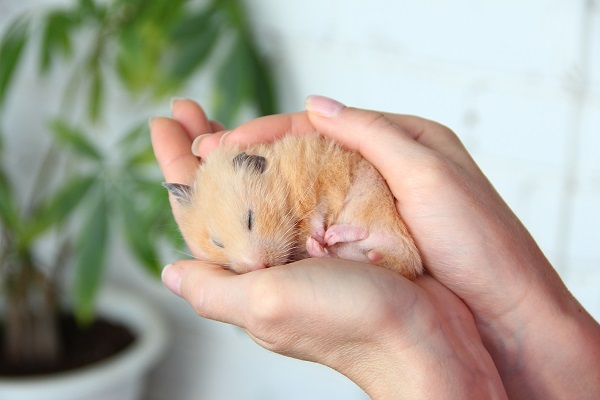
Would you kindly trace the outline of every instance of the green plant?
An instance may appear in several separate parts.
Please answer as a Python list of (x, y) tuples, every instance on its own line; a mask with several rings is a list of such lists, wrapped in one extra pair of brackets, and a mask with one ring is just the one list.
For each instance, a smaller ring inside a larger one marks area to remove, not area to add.
[[(241, 110), (250, 107), (259, 115), (276, 112), (274, 89), (267, 64), (256, 48), (243, 10), (238, 0), (212, 0), (203, 5), (185, 0), (78, 0), (68, 7), (48, 10), (40, 15), (23, 15), (15, 19), (0, 40), (0, 155), (4, 150), (2, 137), (11, 134), (3, 118), (26, 47), (37, 46), (38, 76), (50, 80), (59, 69), (72, 73), (63, 92), (56, 96), (61, 105), (58, 115), (42, 115), (53, 140), (38, 156), (42, 160), (31, 199), (17, 199), (15, 177), (9, 176), (4, 157), (0, 158), (0, 266), (1, 289), (5, 299), (4, 339), (14, 363), (52, 362), (59, 350), (56, 339), (56, 293), (65, 264), (72, 268), (72, 303), (79, 320), (84, 323), (92, 320), (94, 299), (100, 285), (112, 234), (119, 231), (126, 240), (130, 251), (151, 274), (159, 274), (161, 265), (157, 249), (161, 242), (179, 243), (178, 235), (172, 224), (166, 193), (160, 185), (147, 130), (147, 118), (122, 132), (116, 145), (107, 148), (95, 133), (106, 115), (108, 101), (116, 96), (126, 96), (141, 106), (161, 102), (203, 72), (211, 76), (212, 114), (223, 123), (232, 124)], [(51, 260), (36, 252), (36, 245), (51, 236), (57, 250)], [(71, 112), (79, 104), (85, 104), (83, 113)], [(109, 90), (106, 82), (117, 82), (116, 88)]]

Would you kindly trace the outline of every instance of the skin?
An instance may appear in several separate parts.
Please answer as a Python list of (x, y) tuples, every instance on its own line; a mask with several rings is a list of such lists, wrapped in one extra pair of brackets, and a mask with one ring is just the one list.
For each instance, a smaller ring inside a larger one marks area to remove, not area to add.
[[(242, 326), (261, 345), (276, 352), (329, 365), (359, 384), (373, 398), (433, 397), (454, 398), (505, 398), (504, 387), (510, 398), (592, 398), (600, 392), (600, 327), (570, 294), (527, 231), (491, 186), (452, 131), (434, 122), (415, 117), (349, 108), (327, 98), (314, 96), (307, 99), (307, 112), (264, 117), (249, 122), (224, 135), (222, 126), (208, 120), (198, 105), (184, 99), (173, 104), (173, 118), (158, 118), (150, 121), (155, 154), (167, 181), (189, 183), (199, 161), (190, 150), (191, 142), (202, 134), (211, 133), (194, 142), (194, 154), (204, 157), (222, 141), (243, 144), (269, 141), (286, 132), (300, 133), (316, 130), (358, 152), (377, 168), (393, 191), (399, 209), (421, 253), (429, 274), (412, 282), (376, 267), (332, 259), (315, 259), (238, 276), (217, 267), (194, 261), (182, 261), (166, 268), (162, 280), (175, 293), (185, 298), (201, 316)], [(173, 204), (174, 216), (178, 218), (177, 204)]]

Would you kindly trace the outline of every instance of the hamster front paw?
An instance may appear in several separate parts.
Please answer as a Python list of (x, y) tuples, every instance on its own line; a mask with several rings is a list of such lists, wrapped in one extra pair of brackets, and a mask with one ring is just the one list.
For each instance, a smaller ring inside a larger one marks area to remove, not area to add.
[(331, 255), (327, 249), (323, 247), (319, 240), (312, 236), (308, 236), (306, 243), (306, 248), (308, 253), (310, 257), (318, 258), (331, 257)]
[(324, 235), (324, 241), (328, 246), (332, 246), (338, 243), (353, 242), (363, 240), (367, 238), (369, 234), (367, 230), (361, 227), (344, 224), (338, 224), (336, 225), (332, 225), (328, 227)]

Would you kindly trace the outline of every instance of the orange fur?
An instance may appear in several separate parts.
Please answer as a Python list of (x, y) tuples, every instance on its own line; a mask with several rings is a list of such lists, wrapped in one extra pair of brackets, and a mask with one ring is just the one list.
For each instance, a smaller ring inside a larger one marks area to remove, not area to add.
[[(260, 144), (242, 150), (236, 147), (222, 147), (212, 153), (199, 167), (189, 202), (182, 204), (183, 216), (179, 225), (186, 239), (199, 245), (207, 259), (224, 265), (239, 273), (282, 264), (315, 255), (338, 257), (373, 263), (394, 270), (411, 279), (422, 273), (422, 263), (415, 245), (396, 209), (393, 196), (384, 180), (374, 167), (357, 154), (343, 149), (335, 143), (316, 134), (300, 136), (289, 135), (271, 144)], [(248, 167), (234, 167), (233, 159), (243, 151), (250, 155), (259, 155), (265, 157), (266, 163), (263, 173)]]

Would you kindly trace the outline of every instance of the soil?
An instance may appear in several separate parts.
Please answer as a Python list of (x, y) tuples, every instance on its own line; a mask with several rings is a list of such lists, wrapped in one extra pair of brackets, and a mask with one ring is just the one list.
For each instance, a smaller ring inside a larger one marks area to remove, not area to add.
[[(64, 351), (59, 360), (51, 365), (32, 364), (28, 365), (9, 365), (4, 352), (0, 347), (0, 376), (22, 376), (42, 375), (67, 371), (91, 364), (107, 358), (120, 352), (132, 344), (135, 338), (131, 331), (123, 325), (100, 318), (85, 328), (79, 326), (73, 317), (69, 315), (64, 315), (60, 317), (61, 344)], [(1, 338), (2, 333), (0, 330), (0, 343), (2, 343)]]

